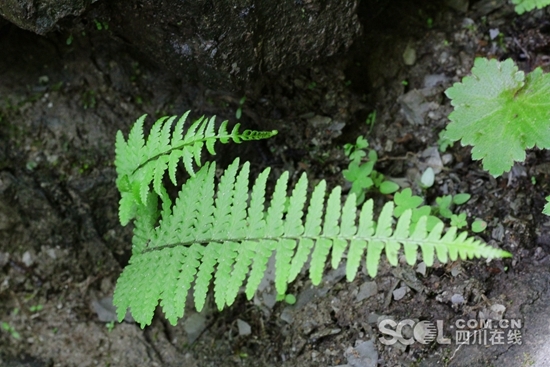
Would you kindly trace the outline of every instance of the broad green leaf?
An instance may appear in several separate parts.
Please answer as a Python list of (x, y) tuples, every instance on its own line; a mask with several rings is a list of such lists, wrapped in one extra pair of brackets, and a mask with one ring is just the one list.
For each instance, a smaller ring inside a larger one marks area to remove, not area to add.
[(547, 202), (543, 210), (543, 214), (550, 216), (550, 196), (548, 196), (545, 198)]
[(433, 168), (431, 167), (427, 167), (427, 168), (422, 175), (420, 181), (422, 187), (424, 188), (428, 188), (434, 185), (435, 175)]
[(476, 219), (472, 224), (471, 228), (473, 232), (478, 233), (484, 231), (487, 227), (487, 223), (484, 221), (480, 219)]
[(471, 195), (466, 193), (460, 193), (456, 195), (455, 195), (452, 200), (453, 200), (453, 203), (457, 205), (461, 205), (467, 202), (471, 197)]
[(515, 6), (515, 10), (517, 14), (521, 14), (525, 12), (525, 11), (529, 11), (533, 10), (536, 6), (537, 9), (541, 9), (546, 6), (550, 5), (550, 0), (512, 0), (512, 2)]
[(384, 194), (390, 194), (395, 192), (399, 189), (399, 185), (394, 182), (390, 181), (385, 181), (383, 182), (382, 182), (379, 188), (381, 193)]
[(455, 109), (449, 116), (451, 122), (447, 127), (445, 136), (453, 141), (461, 140), (462, 145), (472, 145), (472, 159), (483, 160), (483, 167), (495, 177), (510, 169), (515, 161), (523, 161), (525, 157), (525, 150), (536, 146), (540, 148), (550, 148), (550, 74), (544, 74), (539, 67), (526, 76), (517, 67), (511, 59), (501, 62), (479, 58), (475, 60), (471, 76), (465, 77), (461, 83), (456, 83), (445, 92)]

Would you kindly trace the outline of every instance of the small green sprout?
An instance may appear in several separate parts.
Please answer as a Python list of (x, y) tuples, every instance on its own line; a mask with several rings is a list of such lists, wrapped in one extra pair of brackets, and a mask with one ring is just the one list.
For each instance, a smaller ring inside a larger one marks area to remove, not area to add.
[(294, 295), (290, 294), (289, 294), (285, 296), (285, 302), (290, 305), (294, 305), (296, 302), (296, 297)]
[(433, 20), (430, 16), (427, 20), (427, 27), (431, 29), (433, 26)]
[(6, 322), (2, 322), (0, 325), (1, 328), (6, 331), (9, 332), (14, 339), (20, 339), (21, 337), (19, 333), (8, 323)]
[(473, 232), (478, 233), (479, 233), (483, 231), (487, 228), (487, 223), (484, 221), (480, 219), (476, 219), (472, 224), (471, 229)]
[(426, 189), (432, 186), (433, 186), (435, 179), (435, 173), (432, 167), (427, 167), (420, 179), (420, 186), (424, 189)]
[(38, 304), (38, 305), (31, 306), (29, 307), (29, 311), (35, 313), (40, 311), (44, 308), (42, 304)]
[(240, 99), (239, 104), (239, 106), (236, 111), (236, 114), (235, 114), (237, 121), (238, 119), (239, 121), (242, 116), (242, 108), (244, 104), (246, 101), (246, 96), (244, 96)]
[(454, 204), (459, 205), (465, 204), (471, 197), (471, 195), (466, 193), (459, 193), (459, 194), (454, 195), (452, 200)]
[(290, 305), (292, 305), (296, 303), (296, 296), (295, 296), (292, 294), (278, 294), (276, 298), (277, 301), (283, 301)]
[(439, 138), (437, 142), (439, 149), (440, 152), (445, 152), (449, 147), (453, 145), (453, 141), (448, 138), (445, 133), (445, 130), (441, 130), (439, 134)]
[[(344, 144), (344, 151), (350, 162), (347, 169), (343, 171), (343, 175), (346, 180), (352, 183), (352, 187), (349, 193), (355, 193), (357, 200), (357, 205), (361, 204), (365, 199), (365, 195), (367, 190), (374, 186), (383, 194), (390, 194), (399, 190), (399, 185), (391, 181), (386, 180), (384, 175), (374, 170), (374, 166), (378, 158), (377, 154), (375, 150), (365, 151), (368, 146), (368, 142), (363, 136), (359, 136), (354, 144)], [(368, 161), (361, 164), (361, 159), (368, 155)]]
[(106, 323), (106, 325), (105, 325), (109, 333), (113, 330), (115, 326), (115, 322), (113, 321)]
[(376, 110), (372, 112), (367, 116), (366, 123), (369, 127), (369, 133), (371, 132), (373, 127), (376, 120), (376, 114), (377, 116)]
[(466, 213), (462, 213), (458, 214), (453, 214), (450, 219), (451, 219), (451, 225), (454, 226), (455, 226), (460, 229), (466, 227), (467, 225), (466, 217)]
[(108, 30), (109, 28), (108, 24), (105, 22), (101, 22), (95, 19), (94, 18), (94, 22), (97, 30), (99, 31), (104, 30), (102, 29)]

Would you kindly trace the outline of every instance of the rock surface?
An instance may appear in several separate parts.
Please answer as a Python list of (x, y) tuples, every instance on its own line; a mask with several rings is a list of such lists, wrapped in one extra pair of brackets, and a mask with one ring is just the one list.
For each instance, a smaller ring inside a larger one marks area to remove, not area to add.
[(348, 49), (361, 29), (356, 12), (357, 0), (262, 1), (243, 0), (208, 2), (185, 2), (173, 0), (160, 2), (152, 0), (120, 0), (99, 2), (91, 7), (97, 0), (8, 0), (0, 3), (0, 15), (22, 28), (43, 35), (51, 31), (63, 17), (78, 16), (88, 9), (83, 18), (72, 23), (64, 22), (61, 28), (73, 32), (82, 28), (82, 24), (95, 24), (98, 28), (108, 29), (112, 37), (130, 43), (145, 55), (168, 68), (175, 76), (183, 77), (190, 82), (200, 82), (211, 88), (236, 89), (254, 89), (253, 81), (261, 80), (263, 76), (328, 57)]
[(166, 1), (161, 4), (153, 0), (126, 0), (104, 3), (115, 32), (147, 54), (165, 65), (174, 73), (213, 87), (231, 88), (235, 84), (241, 88), (265, 74), (300, 65), (304, 65), (321, 58), (325, 58), (347, 49), (361, 29), (356, 14), (357, 0), (264, 1), (238, 0), (229, 2), (221, 1), (207, 3), (197, 2)]
[(43, 35), (52, 30), (58, 21), (63, 18), (69, 16), (78, 16), (93, 2), (98, 0), (40, 0), (36, 1), (26, 0), (5, 0), (0, 3), (0, 15), (21, 28)]

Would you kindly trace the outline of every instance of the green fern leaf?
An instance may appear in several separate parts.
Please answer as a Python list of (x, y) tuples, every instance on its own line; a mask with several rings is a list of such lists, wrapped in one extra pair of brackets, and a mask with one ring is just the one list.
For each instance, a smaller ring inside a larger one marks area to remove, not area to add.
[(475, 60), (471, 76), (465, 77), (461, 83), (456, 83), (445, 92), (451, 100), (455, 110), (449, 116), (451, 122), (447, 127), (444, 136), (453, 141), (461, 140), (462, 145), (472, 145), (472, 158), (483, 161), (483, 166), (494, 176), (498, 176), (512, 167), (514, 161), (523, 161), (525, 157), (525, 150), (536, 146), (540, 148), (550, 148), (550, 74), (544, 74), (539, 67), (526, 76), (514, 64), (511, 59), (501, 62), (479, 58)]
[[(287, 191), (289, 176), (286, 171), (277, 181), (273, 195), (266, 210), (266, 185), (269, 168), (258, 176), (249, 193), (249, 163), (241, 165), (238, 158), (225, 170), (217, 186), (215, 182), (216, 165), (208, 162), (195, 173), (193, 163), (200, 167), (200, 155), (204, 146), (213, 155), (215, 142), (238, 142), (272, 136), (274, 132), (239, 131), (238, 125), (228, 134), (225, 121), (216, 133), (213, 118), (196, 120), (182, 138), (186, 115), (180, 118), (171, 132), (175, 117), (160, 119), (154, 124), (146, 142), (143, 135), (144, 115), (137, 121), (126, 142), (119, 131), (116, 143), (117, 186), (121, 193), (119, 214), (122, 225), (135, 218), (132, 256), (118, 281), (114, 299), (119, 319), (123, 318), (128, 308), (141, 326), (150, 324), (155, 309), (159, 302), (168, 320), (174, 324), (183, 316), (187, 294), (194, 283), (195, 308), (200, 311), (204, 306), (212, 281), (215, 305), (220, 309), (233, 303), (242, 285), (246, 282), (245, 293), (249, 299), (253, 297), (265, 273), (268, 261), (275, 254), (275, 286), (279, 294), (285, 294), (289, 282), (293, 281), (311, 258), (309, 273), (313, 284), (319, 284), (330, 254), (332, 267), (337, 267), (347, 250), (346, 274), (349, 281), (354, 278), (364, 257), (368, 275), (375, 276), (383, 251), (391, 265), (398, 265), (398, 255), (402, 246), (407, 263), (414, 264), (418, 256), (418, 247), (427, 265), (432, 265), (436, 257), (441, 261), (481, 257), (492, 258), (510, 256), (507, 252), (487, 246), (452, 227), (444, 233), (442, 222), (427, 230), (427, 217), (421, 217), (415, 225), (411, 225), (411, 208), (395, 213), (393, 201), (385, 205), (376, 222), (373, 216), (373, 203), (371, 199), (362, 205), (357, 222), (356, 198), (352, 193), (341, 206), (341, 187), (333, 188), (325, 205), (326, 182), (321, 181), (314, 188), (304, 217), (304, 207), (307, 201), (307, 177), (302, 175), (289, 197)], [(191, 176), (182, 186), (174, 203), (161, 183), (167, 169), (171, 180), (175, 184), (175, 171), (180, 158)]]
[[(287, 195), (288, 173), (283, 174), (278, 180), (268, 210), (264, 208), (267, 170), (260, 174), (249, 195), (248, 188), (249, 165), (240, 166), (238, 158), (225, 171), (217, 186), (215, 184), (215, 163), (206, 164), (184, 184), (173, 206), (165, 190), (161, 189), (162, 210), (158, 210), (158, 198), (153, 192), (148, 195), (146, 205), (137, 203), (137, 211), (141, 214), (135, 222), (135, 243), (131, 260), (119, 279), (114, 297), (119, 319), (123, 318), (128, 308), (141, 325), (149, 324), (159, 300), (169, 322), (174, 323), (183, 316), (184, 299), (194, 281), (195, 307), (200, 311), (204, 306), (208, 291), (213, 278), (214, 301), (219, 309), (233, 303), (240, 287), (246, 282), (246, 296), (252, 298), (265, 272), (268, 260), (275, 253), (275, 284), (278, 292), (284, 295), (287, 285), (304, 266), (307, 259), (311, 255), (310, 277), (315, 284), (319, 283), (330, 252), (332, 251), (332, 265), (337, 266), (344, 252), (348, 251), (346, 270), (348, 279), (353, 279), (366, 249), (366, 265), (368, 274), (375, 277), (383, 250), (391, 264), (395, 265), (402, 245), (408, 263), (414, 264), (419, 246), (426, 263), (433, 263), (434, 251), (440, 261), (478, 257), (504, 257), (510, 254), (467, 237), (465, 233), (457, 235), (456, 228), (451, 228), (442, 236), (442, 224), (426, 232), (426, 217), (421, 217), (414, 229), (410, 229), (411, 209), (402, 213), (394, 229), (393, 202), (386, 204), (375, 223), (372, 200), (366, 201), (360, 212), (358, 226), (354, 195), (350, 196), (342, 208), (340, 187), (333, 189), (325, 206), (324, 199), (326, 185), (323, 180), (316, 186), (309, 201), (307, 216), (303, 219), (303, 208), (306, 201), (307, 178), (302, 175), (291, 195)], [(288, 200), (287, 213), (284, 205)]]
[[(177, 165), (181, 159), (187, 172), (192, 176), (195, 174), (194, 165), (201, 166), (201, 152), (205, 145), (210, 154), (215, 154), (214, 146), (216, 141), (227, 143), (230, 139), (236, 142), (243, 140), (255, 140), (268, 138), (277, 135), (276, 131), (259, 132), (247, 130), (241, 133), (237, 124), (231, 133), (227, 132), (227, 121), (222, 122), (217, 134), (214, 129), (215, 117), (208, 119), (202, 117), (193, 122), (183, 138), (183, 130), (189, 110), (177, 122), (173, 132), (171, 132), (173, 123), (177, 117), (162, 117), (155, 122), (145, 142), (143, 131), (143, 127), (146, 115), (141, 116), (134, 125), (126, 142), (120, 130), (117, 134), (115, 147), (116, 153), (115, 163), (117, 171), (117, 186), (121, 194), (130, 192), (135, 197), (135, 201), (142, 204), (146, 202), (150, 191), (150, 186), (153, 182), (153, 190), (159, 196), (163, 177), (167, 169), (171, 182), (176, 185), (176, 171)], [(127, 224), (132, 218), (135, 209), (126, 194), (119, 207), (119, 216), (123, 225)]]

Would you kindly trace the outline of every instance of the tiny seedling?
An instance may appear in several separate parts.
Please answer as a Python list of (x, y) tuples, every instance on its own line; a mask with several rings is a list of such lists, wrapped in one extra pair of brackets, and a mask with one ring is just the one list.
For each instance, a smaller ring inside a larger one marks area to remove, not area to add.
[(473, 232), (478, 233), (482, 232), (483, 231), (487, 228), (487, 223), (484, 221), (480, 219), (476, 219), (472, 224), (471, 228)]
[(434, 185), (435, 179), (435, 173), (432, 167), (427, 167), (420, 179), (420, 186), (424, 189), (426, 189)]
[(437, 224), (442, 222), (440, 219), (430, 214), (432, 210), (431, 206), (421, 205), (424, 201), (423, 197), (412, 195), (412, 191), (409, 187), (394, 195), (394, 201), (396, 205), (394, 215), (398, 218), (407, 210), (412, 210), (411, 221), (413, 227), (418, 222), (421, 217), (426, 216), (427, 218), (427, 228), (431, 229), (435, 227)]
[(29, 311), (35, 313), (41, 311), (43, 309), (43, 305), (42, 304), (38, 304), (38, 305), (31, 306), (29, 307)]
[(439, 134), (439, 138), (437, 142), (439, 149), (439, 151), (443, 153), (444, 152), (451, 146), (453, 145), (453, 141), (448, 138), (445, 133), (445, 130), (441, 130)]
[[(391, 181), (386, 180), (384, 175), (374, 170), (374, 166), (378, 158), (377, 154), (375, 150), (370, 150), (366, 153), (366, 148), (368, 148), (368, 142), (363, 136), (359, 136), (354, 144), (344, 144), (344, 151), (350, 162), (347, 169), (343, 171), (343, 175), (346, 180), (352, 183), (351, 193), (355, 194), (357, 198), (357, 206), (364, 202), (366, 192), (372, 187), (376, 187), (383, 194), (390, 194), (395, 192), (399, 189), (399, 185)], [(361, 163), (362, 158), (368, 155), (368, 162)]]
[(13, 338), (16, 339), (20, 339), (21, 337), (19, 333), (8, 323), (6, 322), (2, 322), (0, 325), (2, 329), (10, 333)]
[(377, 116), (376, 110), (368, 114), (366, 121), (367, 126), (369, 126), (369, 133), (371, 132), (376, 120), (376, 116)]
[(243, 96), (239, 101), (239, 107), (237, 108), (235, 116), (237, 120), (241, 120), (240, 119), (242, 116), (242, 110), (243, 106), (246, 101), (246, 96)]
[(113, 330), (115, 326), (115, 322), (113, 321), (106, 323), (106, 327), (109, 333)]
[(285, 294), (281, 294), (276, 297), (277, 302), (278, 301), (283, 301), (288, 304), (290, 305), (294, 305), (296, 302), (296, 296), (292, 294), (288, 294), (284, 295)]
[(454, 214), (452, 211), (453, 205), (461, 205), (467, 202), (471, 196), (465, 193), (461, 193), (453, 196), (449, 195), (435, 198), (436, 204), (430, 207), (426, 205), (420, 206), (425, 201), (422, 197), (414, 195), (409, 187), (394, 195), (394, 201), (396, 205), (394, 214), (397, 218), (407, 209), (413, 210), (411, 220), (413, 224), (417, 222), (421, 216), (427, 216), (427, 228), (432, 228), (436, 225), (441, 222), (440, 218), (449, 219), (452, 225), (460, 229), (467, 226), (466, 213)]
[(359, 163), (362, 158), (366, 156), (365, 149), (369, 146), (368, 142), (363, 136), (359, 136), (357, 139), (355, 144), (348, 143), (344, 145), (344, 151), (346, 156), (353, 162)]
[(294, 295), (290, 294), (289, 294), (285, 296), (285, 302), (290, 305), (294, 305), (296, 302), (296, 297)]
[(97, 30), (99, 31), (104, 30), (108, 30), (109, 28), (108, 23), (99, 21), (96, 19), (94, 19), (94, 22)]
[(454, 205), (461, 205), (465, 203), (470, 199), (471, 195), (466, 193), (460, 193), (454, 196), (450, 195), (445, 195), (445, 196), (436, 198), (436, 203), (433, 207), (434, 212), (439, 215), (439, 216), (450, 220), (452, 225), (460, 229), (467, 226), (466, 213), (456, 214), (452, 213), (452, 209)]
[(466, 227), (467, 225), (466, 217), (466, 213), (462, 213), (458, 214), (453, 214), (450, 219), (451, 221), (451, 225), (454, 226), (455, 226), (460, 229)]

